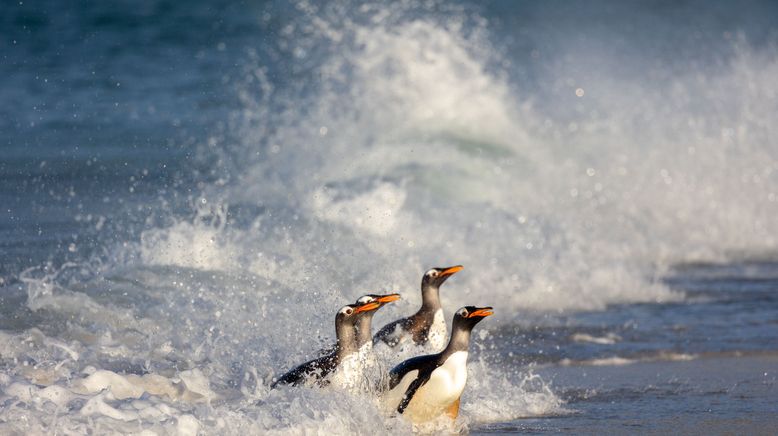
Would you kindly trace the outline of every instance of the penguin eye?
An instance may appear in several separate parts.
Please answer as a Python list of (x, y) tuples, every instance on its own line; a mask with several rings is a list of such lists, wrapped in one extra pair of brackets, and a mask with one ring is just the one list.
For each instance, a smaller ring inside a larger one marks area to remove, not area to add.
[(341, 308), (337, 314), (347, 316), (352, 314), (353, 312), (353, 308), (350, 306), (345, 306)]
[(463, 308), (459, 311), (459, 315), (465, 318), (467, 318), (468, 314), (469, 314), (467, 310)]
[(430, 270), (425, 274), (429, 277), (434, 278), (438, 276), (439, 274), (439, 272), (437, 270), (433, 269), (431, 270)]

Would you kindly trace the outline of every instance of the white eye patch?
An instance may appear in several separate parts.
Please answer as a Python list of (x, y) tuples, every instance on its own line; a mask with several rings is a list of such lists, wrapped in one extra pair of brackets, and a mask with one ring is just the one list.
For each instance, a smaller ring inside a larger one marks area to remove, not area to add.
[(343, 306), (339, 311), (339, 313), (347, 315), (349, 315), (353, 313), (353, 309), (352, 308), (348, 306)]

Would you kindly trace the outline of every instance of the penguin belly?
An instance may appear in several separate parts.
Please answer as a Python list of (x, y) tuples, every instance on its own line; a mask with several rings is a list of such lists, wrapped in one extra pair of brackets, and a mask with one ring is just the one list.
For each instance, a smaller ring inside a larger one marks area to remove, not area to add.
[(433, 371), (428, 381), (418, 389), (406, 408), (403, 414), (414, 423), (420, 423), (435, 419), (446, 412), (449, 407), (460, 398), (465, 387), (467, 376), (466, 364), (468, 353), (461, 351), (453, 354), (440, 366)]
[(448, 340), (447, 327), (442, 309), (438, 309), (433, 316), (433, 320), (428, 333), (428, 342), (431, 348), (434, 352), (438, 352), (444, 349), (447, 344)]

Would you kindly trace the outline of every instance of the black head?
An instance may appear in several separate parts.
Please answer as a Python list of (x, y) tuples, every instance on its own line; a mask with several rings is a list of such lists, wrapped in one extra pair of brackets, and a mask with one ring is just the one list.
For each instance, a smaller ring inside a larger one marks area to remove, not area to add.
[(466, 351), (469, 346), (471, 332), (474, 326), (486, 317), (493, 314), (492, 307), (487, 307), (466, 306), (461, 308), (454, 314), (453, 321), (451, 338), (447, 347), (443, 354), (444, 356), (457, 351)]
[(491, 307), (486, 307), (466, 306), (461, 308), (455, 313), (453, 321), (454, 329), (461, 328), (469, 331), (478, 323), (486, 317), (491, 315), (494, 313)]
[(438, 288), (450, 277), (454, 274), (462, 270), (464, 266), (458, 265), (450, 267), (440, 267), (432, 268), (424, 273), (422, 280), (422, 289), (429, 288)]

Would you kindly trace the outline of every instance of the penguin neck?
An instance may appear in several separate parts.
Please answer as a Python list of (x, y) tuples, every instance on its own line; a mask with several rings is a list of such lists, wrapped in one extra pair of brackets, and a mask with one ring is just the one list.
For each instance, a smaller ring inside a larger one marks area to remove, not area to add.
[(357, 345), (356, 330), (355, 325), (349, 322), (344, 322), (336, 324), (336, 334), (337, 338), (336, 355), (339, 362), (349, 355), (357, 351)]
[(442, 309), (440, 302), (439, 295), (439, 287), (430, 285), (426, 286), (422, 285), (422, 305), (420, 311), (422, 313), (428, 313), (432, 316), (436, 311)]
[(368, 343), (372, 344), (372, 336), (371, 331), (372, 319), (375, 312), (370, 312), (364, 314), (359, 320), (356, 324), (357, 335), (356, 337), (357, 347), (360, 348), (364, 345)]
[(468, 352), (472, 328), (467, 326), (455, 325), (452, 328), (451, 338), (447, 346), (441, 354), (442, 356), (447, 357), (457, 352), (462, 352), (460, 351)]

